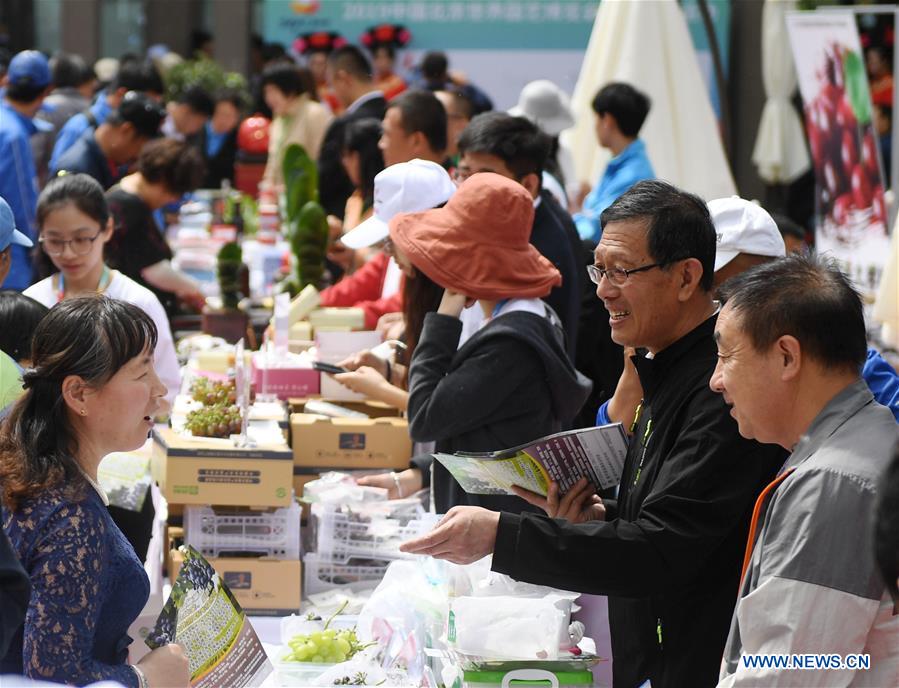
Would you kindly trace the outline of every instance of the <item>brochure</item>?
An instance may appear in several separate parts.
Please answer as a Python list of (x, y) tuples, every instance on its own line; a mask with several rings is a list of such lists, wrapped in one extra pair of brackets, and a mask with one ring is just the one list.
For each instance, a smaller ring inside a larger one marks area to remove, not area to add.
[(627, 448), (627, 438), (621, 422), (607, 425), (557, 433), (518, 447), (489, 453), (437, 453), (433, 456), (445, 466), (466, 492), (473, 494), (514, 494), (510, 488), (515, 485), (545, 496), (550, 482), (555, 481), (564, 495), (579, 479), (586, 476), (597, 490), (608, 488), (617, 484), (621, 475)]
[(166, 602), (153, 630), (146, 638), (146, 644), (153, 649), (175, 641), (182, 646), (189, 661), (192, 688), (257, 688), (273, 670), (261, 643), (238, 602), (207, 560), (193, 548), (188, 546), (180, 548), (184, 556), (184, 562), (172, 587), (171, 594)]

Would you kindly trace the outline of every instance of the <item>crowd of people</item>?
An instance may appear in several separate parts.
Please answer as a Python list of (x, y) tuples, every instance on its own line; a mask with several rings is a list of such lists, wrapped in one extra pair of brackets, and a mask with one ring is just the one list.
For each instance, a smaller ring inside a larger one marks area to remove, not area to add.
[[(544, 80), (528, 83), (512, 112), (496, 111), (488, 94), (451, 69), (443, 52), (425, 55), (418, 84), (395, 74), (396, 51), (410, 40), (404, 27), (374, 27), (354, 46), (335, 34), (307, 34), (293, 47), (302, 64), (278, 46), (256, 45), (260, 61), (250, 98), (230, 88), (213, 93), (194, 83), (164, 102), (167, 84), (154, 62), (128, 57), (98, 90), (94, 71), (76, 56), (20, 52), (8, 63), (0, 104), (0, 510), (0, 673), (81, 685), (107, 679), (138, 688), (188, 685), (187, 661), (177, 644), (163, 647), (128, 666), (128, 627), (146, 603), (148, 528), (109, 506), (96, 475), (105, 454), (138, 448), (181, 386), (169, 316), (205, 302), (198, 283), (174, 267), (159, 213), (195, 190), (233, 180), (239, 127), (252, 99), (272, 117), (260, 196), (276, 197), (285, 189), (281, 160), (295, 142), (317, 161), (320, 198), (331, 232), (322, 305), (361, 307), (368, 327), (399, 343), (391, 360), (363, 350), (341, 362), (340, 384), (406, 411), (415, 454), (406, 470), (358, 479), (399, 499), (429, 487), (435, 511), (447, 514), (434, 530), (402, 548), (464, 565), (492, 554), (492, 569), (531, 583), (608, 596), (615, 686), (898, 685), (899, 662), (899, 375), (869, 342), (861, 295), (834, 263), (813, 253), (802, 227), (743, 198), (704, 199), (654, 177), (650, 151), (639, 136), (652, 102), (635, 84), (604, 84), (591, 103), (597, 142), (614, 156), (592, 188), (579, 182), (560, 135), (577, 117), (559, 86)], [(468, 495), (431, 453), (497, 451), (566, 429), (621, 422), (630, 440), (619, 487), (599, 494), (584, 479), (567, 492)], [(868, 654), (869, 669), (803, 670), (746, 662), (747, 656)]]

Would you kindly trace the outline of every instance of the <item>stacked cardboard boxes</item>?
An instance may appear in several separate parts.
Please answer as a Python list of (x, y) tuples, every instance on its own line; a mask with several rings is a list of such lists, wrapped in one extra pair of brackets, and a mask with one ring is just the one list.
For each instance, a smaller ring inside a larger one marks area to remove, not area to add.
[[(229, 586), (242, 606), (251, 614), (283, 615), (299, 611), (302, 575), (299, 546), (300, 510), (293, 497), (293, 456), (286, 443), (239, 449), (229, 441), (186, 437), (170, 428), (154, 430), (154, 446), (151, 469), (162, 493), (175, 510), (184, 507), (184, 540), (202, 552)], [(172, 549), (169, 560), (169, 576), (174, 579), (181, 564), (180, 554)]]

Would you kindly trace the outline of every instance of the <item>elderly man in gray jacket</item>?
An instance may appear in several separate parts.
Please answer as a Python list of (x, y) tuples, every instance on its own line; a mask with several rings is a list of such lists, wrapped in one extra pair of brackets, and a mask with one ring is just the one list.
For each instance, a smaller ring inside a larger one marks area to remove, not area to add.
[(740, 593), (724, 655), (719, 686), (899, 686), (899, 616), (893, 616), (893, 604), (876, 569), (870, 515), (876, 500), (877, 486), (891, 456), (899, 431), (892, 414), (875, 400), (859, 374), (867, 353), (862, 301), (838, 268), (811, 258), (792, 256), (750, 270), (725, 283), (720, 294), (725, 302), (715, 328), (719, 359), (709, 386), (724, 396), (743, 436), (793, 451), (777, 478), (760, 495), (753, 515)]

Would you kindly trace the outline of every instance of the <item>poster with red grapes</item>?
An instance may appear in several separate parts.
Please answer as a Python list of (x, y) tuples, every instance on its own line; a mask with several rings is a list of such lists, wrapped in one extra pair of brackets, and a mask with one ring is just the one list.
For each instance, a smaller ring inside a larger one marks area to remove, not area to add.
[(883, 177), (877, 136), (872, 119), (872, 107), (867, 74), (855, 17), (852, 13), (827, 11), (807, 13), (789, 13), (787, 22), (804, 108), (805, 126), (816, 179), (816, 248), (819, 253), (830, 253), (841, 262), (843, 268), (864, 292), (871, 294), (876, 290), (890, 245), (887, 208), (885, 203)]

